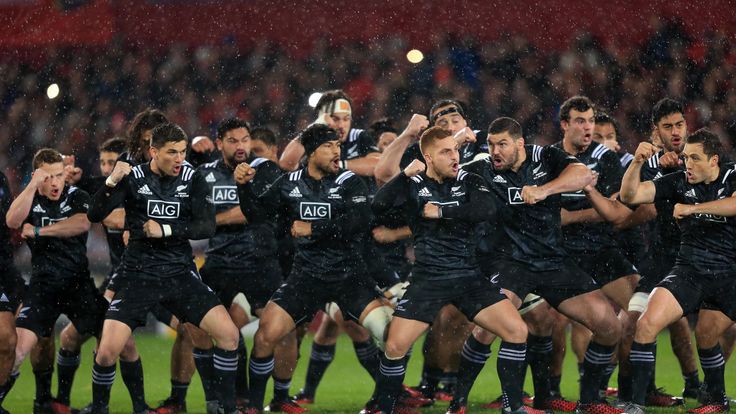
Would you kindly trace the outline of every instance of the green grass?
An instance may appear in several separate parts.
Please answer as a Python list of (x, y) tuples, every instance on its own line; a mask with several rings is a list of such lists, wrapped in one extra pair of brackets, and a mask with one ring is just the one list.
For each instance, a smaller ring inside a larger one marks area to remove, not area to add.
[[(342, 336), (339, 341), (335, 360), (328, 370), (318, 391), (316, 403), (308, 408), (314, 413), (357, 413), (372, 392), (373, 382), (358, 363), (348, 337)], [(169, 359), (172, 339), (151, 335), (139, 335), (136, 339), (143, 359), (147, 400), (151, 406), (168, 396), (170, 388)], [(669, 340), (664, 333), (659, 339), (657, 370), (657, 384), (675, 395), (682, 390), (683, 383), (678, 364), (669, 345)], [(30, 362), (25, 362), (22, 370), (22, 374), (5, 402), (4, 407), (14, 414), (31, 413), (35, 387)], [(495, 349), (494, 355), (484, 369), (470, 396), (472, 412), (490, 412), (479, 407), (497, 396), (500, 388), (495, 371)], [(90, 341), (84, 348), (82, 355), (82, 365), (78, 371), (72, 397), (72, 405), (79, 408), (91, 400), (91, 377), (92, 345)], [(578, 394), (578, 378), (574, 356), (569, 350), (566, 356), (562, 387), (563, 395), (570, 399), (576, 399)], [(111, 397), (112, 413), (131, 413), (131, 405), (127, 391), (118, 373)], [(190, 414), (204, 411), (202, 387), (196, 373), (190, 386), (187, 401)], [(418, 382), (422, 362), (420, 340), (415, 348), (405, 383), (413, 385)], [(308, 358), (301, 358), (292, 385), (292, 393), (296, 392), (303, 384)], [(729, 395), (733, 395), (736, 390), (736, 374), (727, 368), (726, 381)], [(420, 410), (425, 413), (444, 413), (448, 403), (438, 402), (435, 407)], [(311, 336), (302, 344), (301, 355), (309, 355)], [(660, 410), (655, 412), (683, 412), (682, 408), (668, 411)], [(526, 390), (531, 391), (530, 378), (528, 374)], [(266, 401), (270, 400), (270, 384)], [(615, 386), (615, 375), (611, 385)]]

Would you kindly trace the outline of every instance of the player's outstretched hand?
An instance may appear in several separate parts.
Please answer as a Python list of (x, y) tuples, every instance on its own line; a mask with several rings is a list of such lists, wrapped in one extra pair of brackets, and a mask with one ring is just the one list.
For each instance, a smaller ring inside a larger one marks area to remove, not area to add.
[(407, 177), (412, 177), (424, 172), (426, 168), (424, 163), (415, 158), (404, 170), (404, 172)]
[(252, 168), (249, 164), (245, 163), (240, 163), (236, 168), (234, 172), (234, 177), (237, 184), (245, 184), (253, 179), (254, 175), (255, 177), (256, 170)]

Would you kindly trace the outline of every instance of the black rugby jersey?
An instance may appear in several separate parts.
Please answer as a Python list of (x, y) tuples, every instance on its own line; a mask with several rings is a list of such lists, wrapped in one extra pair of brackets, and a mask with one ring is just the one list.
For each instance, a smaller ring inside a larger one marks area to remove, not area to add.
[[(62, 279), (82, 275), (87, 275), (88, 265), (86, 244), (88, 232), (70, 237), (50, 237), (44, 236), (26, 239), (31, 252), (32, 277), (50, 277), (56, 279)], [(90, 196), (85, 191), (73, 186), (65, 186), (58, 201), (53, 201), (37, 193), (34, 197), (33, 204), (25, 222), (35, 226), (44, 227), (67, 219), (77, 214), (86, 214), (90, 206)]]
[[(526, 159), (517, 172), (511, 170), (503, 171), (493, 171), (493, 176), (487, 183), (503, 208), (499, 208), (499, 222), (505, 235), (504, 242), (499, 247), (500, 253), (505, 253), (534, 270), (543, 271), (559, 269), (567, 253), (563, 247), (560, 216), (561, 204), (561, 194), (552, 195), (540, 202), (532, 205), (524, 203), (521, 194), (523, 186), (541, 186), (554, 179), (570, 164), (580, 163), (575, 157), (570, 156), (558, 148), (551, 146), (525, 145)], [(492, 169), (492, 164), (485, 160), (478, 160), (473, 163), (489, 163)]]
[[(422, 173), (410, 178), (402, 172), (378, 191), (372, 205), (374, 212), (379, 216), (388, 212), (397, 207), (402, 207), (412, 232), (416, 259), (412, 272), (412, 278), (427, 280), (444, 280), (481, 275), (476, 256), (476, 242), (475, 227), (477, 223), (488, 221), (494, 216), (496, 210), (493, 197), (483, 179), (477, 175), (461, 169), (455, 179), (447, 179), (440, 183)], [(428, 202), (442, 207), (442, 219), (431, 219), (422, 217), (423, 208)]]
[[(477, 130), (472, 130), (476, 135), (476, 142), (469, 142), (462, 145), (458, 150), (460, 157), (459, 163), (464, 164), (472, 162), (476, 155), (483, 153), (488, 153), (487, 131)], [(408, 147), (402, 156), (400, 163), (400, 167), (402, 170), (405, 168), (415, 159), (423, 161), (424, 159), (420, 149), (419, 142), (415, 142)]]
[(11, 233), (4, 219), (9, 209), (13, 199), (6, 176), (0, 171), (0, 216), (2, 219), (0, 225), (0, 263), (4, 264), (9, 263), (13, 264), (13, 247), (11, 241)]
[(347, 170), (340, 170), (337, 174), (326, 176), (319, 181), (309, 176), (307, 167), (284, 175), (262, 194), (257, 194), (253, 182), (238, 186), (241, 210), (251, 223), (260, 223), (273, 220), (276, 215), (281, 214), (289, 227), (296, 220), (311, 222), (312, 235), (308, 237), (299, 237), (294, 239), (295, 251), (293, 271), (325, 280), (341, 280), (352, 274), (359, 274), (365, 272), (365, 264), (360, 253), (363, 238), (369, 229), (370, 210), (366, 185), (363, 180), (352, 172)]
[[(242, 270), (251, 266), (258, 261), (275, 257), (277, 248), (275, 234), (275, 225), (274, 220), (262, 223), (232, 224), (217, 226), (215, 235), (210, 238), (206, 254), (207, 265), (229, 270)], [(211, 163), (204, 164), (198, 168), (208, 186), (210, 196), (215, 206), (216, 213), (221, 213), (234, 208), (239, 208), (238, 190), (233, 175), (234, 169), (226, 165), (222, 158)], [(246, 162), (258, 172), (253, 180), (254, 192), (259, 195), (271, 186), (283, 173), (275, 163), (264, 158), (249, 158)]]
[[(190, 271), (193, 261), (192, 250), (188, 239), (203, 239), (211, 237), (215, 230), (215, 209), (203, 176), (189, 166), (182, 166), (177, 176), (160, 176), (152, 172), (149, 162), (133, 167), (132, 171), (115, 188), (103, 187), (96, 193), (88, 215), (91, 222), (99, 222), (122, 203), (125, 209), (126, 219), (126, 229), (130, 231), (130, 239), (122, 259), (122, 270), (142, 278), (161, 278), (177, 276)], [(150, 219), (171, 227), (172, 233), (169, 237), (157, 238), (147, 238), (143, 231), (143, 224)]]
[[(622, 168), (619, 156), (604, 145), (592, 141), (589, 146), (582, 152), (574, 155), (579, 161), (595, 172), (599, 174), (596, 189), (602, 195), (607, 198), (619, 191), (624, 170)], [(575, 223), (562, 227), (562, 232), (565, 250), (573, 254), (587, 254), (598, 251), (604, 247), (615, 247), (616, 243), (611, 223), (604, 222), (599, 223)], [(577, 211), (594, 208), (583, 191), (579, 191), (572, 193), (562, 193), (562, 208), (571, 211)], [(564, 151), (562, 141), (553, 145)]]
[[(103, 225), (108, 245), (108, 249), (111, 267), (113, 271), (117, 268), (120, 263), (122, 255), (125, 249), (125, 244), (123, 238), (123, 230), (119, 229), (111, 229)], [(77, 184), (77, 186), (89, 194), (95, 194), (105, 183), (106, 177), (100, 176), (84, 176)], [(123, 208), (122, 204), (118, 207)]]
[[(736, 263), (736, 217), (725, 217), (707, 214), (695, 214), (678, 221), (681, 232), (681, 243), (677, 255), (676, 264), (693, 266), (698, 271), (704, 273), (718, 273), (734, 271)], [(717, 179), (709, 184), (701, 183), (693, 185), (687, 182), (687, 177), (684, 171), (671, 173), (653, 180), (656, 190), (655, 201), (667, 200), (673, 203), (680, 203), (693, 205), (730, 197), (736, 192), (736, 172), (733, 168), (727, 169), (722, 168)]]
[[(673, 217), (674, 201), (669, 199), (661, 198), (654, 202), (657, 213), (657, 215), (653, 222), (650, 241), (650, 249), (659, 254), (666, 254), (674, 256), (678, 251), (680, 244), (680, 230)], [(684, 164), (674, 168), (661, 168), (659, 165), (659, 158), (666, 152), (662, 150), (654, 155), (642, 166), (640, 177), (642, 182), (655, 179), (676, 171), (684, 171)]]

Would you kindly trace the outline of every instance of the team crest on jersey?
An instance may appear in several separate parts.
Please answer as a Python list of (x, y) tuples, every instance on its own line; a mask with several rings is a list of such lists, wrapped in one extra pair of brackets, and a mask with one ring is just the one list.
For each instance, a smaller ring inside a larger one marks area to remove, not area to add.
[(522, 188), (516, 187), (510, 187), (506, 190), (508, 190), (508, 200), (509, 204), (525, 204), (521, 195), (522, 191)]
[(537, 167), (532, 170), (533, 175), (533, 179), (538, 179), (547, 175), (547, 172), (542, 170), (541, 171), (542, 164), (539, 164)]
[(300, 202), (299, 206), (300, 212), (300, 219), (310, 221), (308, 220), (331, 219), (331, 206), (329, 203), (315, 202)]
[(173, 202), (158, 200), (148, 200), (147, 209), (147, 213), (148, 217), (152, 218), (173, 219), (178, 218), (180, 213), (180, 202)]
[(212, 197), (214, 204), (231, 204), (238, 202), (237, 186), (213, 186), (212, 191)]
[(335, 188), (330, 188), (328, 191), (328, 199), (342, 199), (342, 197), (339, 193), (339, 187), (333, 187)]

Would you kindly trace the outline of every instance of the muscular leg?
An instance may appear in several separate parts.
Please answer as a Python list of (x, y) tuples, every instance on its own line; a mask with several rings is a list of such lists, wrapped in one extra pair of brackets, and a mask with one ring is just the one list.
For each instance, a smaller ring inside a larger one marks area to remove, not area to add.
[(119, 356), (126, 344), (131, 334), (131, 330), (129, 326), (119, 321), (109, 319), (104, 322), (102, 337), (97, 352), (93, 369), (93, 403), (92, 408), (96, 410), (104, 410), (108, 408), (110, 391), (115, 379), (115, 365)]
[(15, 358), (15, 350), (17, 343), (17, 337), (14, 320), (15, 318), (12, 312), (0, 312), (0, 337), (4, 339), (0, 343), (0, 407), (15, 378), (13, 375), (13, 366)]
[(725, 363), (720, 347), (719, 340), (722, 335), (733, 323), (729, 318), (719, 311), (705, 309), (701, 309), (699, 313), (698, 320), (695, 333), (698, 346), (698, 352), (700, 357), (701, 367), (704, 372), (704, 380), (707, 396), (705, 404), (726, 405), (729, 403), (725, 393), (725, 381), (724, 377)]
[(552, 315), (554, 322), (552, 335), (553, 343), (553, 351), (551, 363), (551, 373), (550, 380), (551, 392), (556, 396), (561, 396), (560, 385), (563, 365), (567, 347), (567, 328), (571, 323), (569, 319), (554, 309)]
[(238, 329), (232, 321), (226, 309), (221, 305), (217, 305), (207, 312), (199, 324), (199, 328), (206, 332), (215, 342), (215, 347), (213, 355), (214, 376), (216, 385), (220, 396), (219, 400), (226, 413), (231, 413), (236, 410), (235, 397), (235, 382), (238, 360), (237, 354), (238, 340), (240, 336)]
[(31, 352), (31, 362), (36, 383), (36, 395), (34, 403), (42, 404), (46, 402), (50, 403), (52, 397), (51, 390), (55, 351), (55, 340), (52, 336), (47, 338), (40, 338), (37, 344), (33, 348)]

